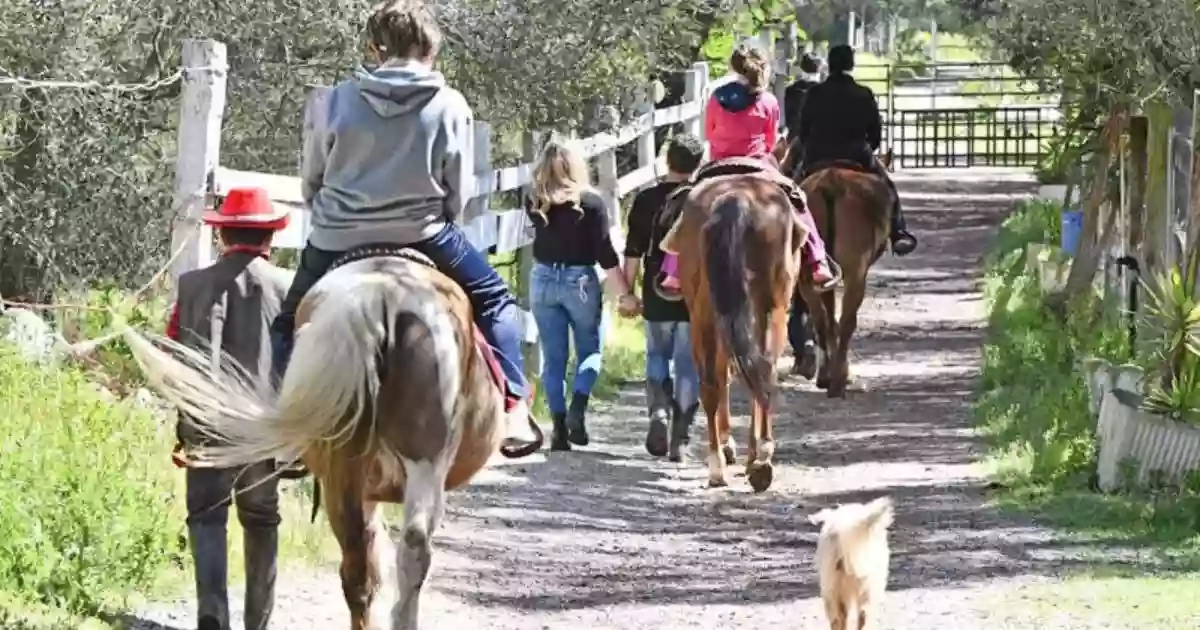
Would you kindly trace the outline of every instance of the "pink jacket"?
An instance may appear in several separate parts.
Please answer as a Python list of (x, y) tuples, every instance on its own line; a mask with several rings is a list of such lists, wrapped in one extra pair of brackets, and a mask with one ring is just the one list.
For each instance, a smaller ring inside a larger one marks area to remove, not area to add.
[(771, 155), (778, 138), (778, 131), (781, 115), (780, 106), (775, 96), (767, 92), (761, 93), (743, 109), (741, 102), (734, 106), (737, 111), (732, 111), (721, 104), (722, 96), (728, 103), (730, 92), (736, 92), (734, 102), (743, 100), (745, 92), (744, 84), (736, 86), (732, 83), (719, 87), (710, 98), (705, 109), (705, 125), (706, 137), (710, 144), (710, 160), (716, 160), (731, 157), (765, 157)]

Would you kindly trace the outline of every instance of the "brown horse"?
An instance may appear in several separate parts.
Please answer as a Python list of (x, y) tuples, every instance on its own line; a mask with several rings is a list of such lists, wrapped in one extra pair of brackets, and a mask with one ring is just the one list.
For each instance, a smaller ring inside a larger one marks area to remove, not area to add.
[(747, 477), (755, 492), (767, 490), (773, 479), (774, 442), (771, 413), (772, 400), (777, 382), (776, 363), (786, 343), (787, 309), (799, 275), (801, 248), (808, 234), (796, 219), (791, 200), (777, 182), (760, 174), (745, 172), (734, 174), (697, 176), (697, 184), (687, 194), (673, 248), (680, 252), (679, 269), (683, 295), (691, 316), (693, 355), (701, 380), (701, 400), (708, 418), (709, 452), (709, 487), (727, 486), (726, 466), (735, 462), (736, 450), (730, 427), (729, 389), (732, 364), (749, 389), (752, 397), (751, 425), (748, 438)]
[[(816, 385), (826, 390), (829, 397), (844, 398), (850, 377), (849, 346), (857, 327), (857, 316), (866, 292), (868, 270), (885, 250), (889, 233), (892, 194), (885, 181), (854, 163), (833, 162), (819, 165), (800, 183), (807, 196), (810, 210), (831, 256), (837, 261), (842, 270), (844, 288), (842, 294), (840, 318), (837, 313), (835, 292), (821, 294), (802, 284), (799, 289), (808, 306), (817, 335), (819, 356)], [(785, 173), (796, 173), (797, 147), (793, 145), (782, 165)], [(884, 167), (891, 171), (891, 151), (879, 158)]]
[[(209, 376), (206, 355), (159, 338), (152, 342), (126, 327), (125, 336), (151, 382), (203, 432), (224, 444), (204, 453), (216, 465), (233, 467), (273, 458), (287, 462), (300, 457), (324, 488), (325, 510), (343, 553), (340, 574), (353, 630), (418, 629), (420, 593), (430, 571), (433, 536), (444, 514), (445, 492), (465, 484), (486, 465), (501, 443), (505, 421), (503, 399), (484, 352), (477, 343), (468, 298), (457, 285), (425, 262), (399, 252), (355, 260), (334, 268), (315, 285), (299, 307), (296, 349), (277, 396), (230, 361), (218, 380)], [(394, 550), (377, 505), (383, 501), (405, 504), (399, 553)]]

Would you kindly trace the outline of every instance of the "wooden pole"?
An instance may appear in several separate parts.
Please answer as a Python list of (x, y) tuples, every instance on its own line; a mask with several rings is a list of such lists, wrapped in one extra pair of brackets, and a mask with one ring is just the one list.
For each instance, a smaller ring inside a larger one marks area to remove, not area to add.
[(184, 40), (182, 53), (183, 83), (177, 147), (171, 252), (187, 247), (172, 265), (171, 274), (175, 280), (183, 273), (209, 264), (212, 259), (212, 232), (206, 227), (199, 228), (201, 215), (209, 204), (213, 175), (219, 163), (220, 137), (226, 98), (227, 59), (225, 45), (213, 40)]

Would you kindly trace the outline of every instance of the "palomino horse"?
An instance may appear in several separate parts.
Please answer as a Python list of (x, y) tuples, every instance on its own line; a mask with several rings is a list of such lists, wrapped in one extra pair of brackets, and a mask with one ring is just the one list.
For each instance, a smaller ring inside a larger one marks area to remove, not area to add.
[[(857, 327), (857, 315), (865, 296), (868, 270), (885, 250), (889, 232), (892, 195), (887, 183), (874, 174), (866, 172), (857, 164), (837, 161), (818, 165), (800, 184), (807, 196), (810, 210), (831, 255), (841, 266), (844, 288), (838, 317), (835, 292), (819, 294), (810, 286), (800, 285), (799, 289), (808, 306), (817, 335), (820, 357), (816, 378), (817, 387), (827, 390), (828, 397), (844, 398), (850, 377), (849, 346)], [(794, 145), (782, 166), (784, 173), (796, 173), (797, 150)], [(890, 170), (891, 151), (879, 160)]]
[(749, 389), (752, 397), (752, 419), (748, 438), (747, 477), (755, 492), (767, 490), (773, 479), (774, 442), (771, 413), (772, 400), (777, 382), (775, 365), (786, 344), (787, 309), (799, 275), (801, 248), (808, 234), (795, 217), (794, 206), (779, 182), (745, 164), (716, 162), (705, 166), (695, 177), (696, 185), (687, 192), (673, 249), (681, 253), (679, 271), (683, 295), (691, 316), (693, 356), (700, 375), (702, 403), (708, 418), (710, 487), (727, 486), (726, 466), (735, 462), (736, 452), (730, 425), (730, 368), (732, 364)]
[[(151, 382), (201, 431), (222, 443), (203, 454), (216, 465), (234, 467), (271, 458), (288, 461), (300, 458), (323, 486), (325, 510), (343, 553), (340, 574), (353, 630), (418, 630), (420, 593), (430, 571), (433, 536), (444, 514), (445, 492), (467, 483), (500, 447), (505, 422), (503, 398), (488, 350), (478, 344), (467, 297), (459, 287), (420, 257), (395, 249), (371, 249), (349, 254), (315, 285), (300, 305), (295, 350), (277, 397), (230, 360), (218, 380), (210, 376), (207, 355), (161, 339), (154, 343), (125, 327), (125, 336)], [(404, 503), (404, 520), (397, 554), (377, 508), (380, 502)]]

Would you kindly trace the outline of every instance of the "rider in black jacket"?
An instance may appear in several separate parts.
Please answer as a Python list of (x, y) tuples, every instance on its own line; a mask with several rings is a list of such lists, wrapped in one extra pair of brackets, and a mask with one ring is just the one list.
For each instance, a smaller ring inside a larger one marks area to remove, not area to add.
[(785, 123), (787, 127), (787, 141), (790, 146), (799, 134), (801, 114), (805, 96), (809, 89), (819, 85), (820, 61), (810, 53), (804, 53), (799, 64), (802, 74), (785, 89), (783, 106)]
[(896, 189), (887, 172), (875, 157), (881, 143), (881, 120), (877, 103), (872, 90), (855, 82), (849, 73), (854, 69), (854, 51), (847, 45), (838, 45), (830, 50), (828, 60), (830, 75), (823, 83), (808, 90), (801, 113), (799, 135), (804, 152), (803, 169), (806, 173), (823, 162), (842, 160), (855, 162), (865, 169), (883, 178), (891, 189), (894, 203), (890, 238), (893, 254), (904, 257), (916, 248), (916, 240), (907, 230)]

